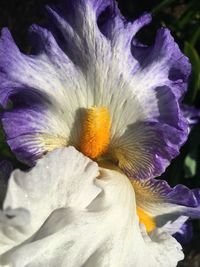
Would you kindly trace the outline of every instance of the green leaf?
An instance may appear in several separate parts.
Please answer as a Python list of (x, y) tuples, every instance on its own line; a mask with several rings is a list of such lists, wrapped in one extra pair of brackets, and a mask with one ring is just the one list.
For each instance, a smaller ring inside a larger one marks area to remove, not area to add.
[(154, 8), (152, 9), (152, 13), (156, 13), (160, 11), (161, 9), (170, 4), (176, 1), (177, 0), (164, 0)]
[(192, 76), (191, 85), (189, 90), (188, 95), (190, 102), (193, 102), (197, 95), (198, 91), (200, 88), (200, 59), (198, 54), (196, 50), (190, 43), (186, 42), (185, 43), (184, 48), (184, 52), (189, 58), (192, 65)]
[(200, 27), (198, 27), (194, 32), (191, 39), (191, 44), (194, 48), (197, 42), (200, 37)]
[[(185, 174), (186, 178), (192, 177), (196, 175), (196, 173), (197, 165), (196, 160), (195, 160), (193, 155), (189, 154), (185, 159), (184, 164)], [(197, 151), (193, 151), (194, 155), (196, 152)]]

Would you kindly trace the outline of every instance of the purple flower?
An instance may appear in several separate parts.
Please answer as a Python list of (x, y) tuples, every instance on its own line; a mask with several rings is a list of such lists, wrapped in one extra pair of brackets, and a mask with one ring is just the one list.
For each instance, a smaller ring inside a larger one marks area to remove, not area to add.
[(6, 196), (0, 216), (0, 264), (20, 266), (35, 266), (102, 267), (106, 266), (151, 267), (174, 267), (183, 257), (182, 247), (173, 236), (183, 228), (189, 217), (200, 218), (200, 189), (190, 190), (182, 184), (172, 188), (165, 182), (154, 178), (165, 170), (171, 159), (177, 155), (189, 132), (188, 122), (180, 105), (181, 100), (186, 89), (190, 68), (188, 60), (180, 51), (170, 34), (169, 30), (163, 28), (158, 31), (155, 43), (152, 47), (147, 47), (137, 42), (135, 35), (140, 29), (151, 21), (150, 15), (146, 14), (132, 23), (123, 18), (113, 0), (65, 0), (60, 7), (47, 8), (53, 23), (50, 31), (37, 26), (31, 26), (30, 33), (36, 49), (34, 55), (23, 55), (15, 45), (8, 30), (3, 29), (0, 44), (0, 83), (0, 101), (5, 108), (10, 99), (13, 103), (13, 109), (3, 113), (2, 122), (10, 147), (19, 159), (31, 165), (37, 161), (36, 166), (29, 172), (14, 171), (10, 178)]
[[(52, 22), (50, 31), (35, 25), (30, 28), (30, 35), (36, 52), (31, 55), (25, 55), (20, 52), (7, 29), (3, 29), (0, 41), (0, 102), (5, 107), (10, 99), (13, 103), (13, 109), (3, 113), (2, 122), (7, 138), (8, 143), (18, 159), (31, 165), (45, 153), (59, 147), (72, 145), (89, 157), (96, 160), (108, 159), (116, 164), (128, 175), (135, 178), (150, 178), (160, 175), (179, 152), (180, 147), (186, 140), (188, 133), (188, 124), (180, 107), (180, 101), (186, 89), (191, 67), (187, 58), (182, 54), (167, 28), (162, 28), (158, 30), (154, 45), (147, 47), (138, 43), (135, 37), (137, 32), (151, 21), (151, 16), (146, 14), (132, 22), (126, 21), (113, 0), (65, 0), (61, 6), (47, 7), (49, 17)], [(94, 128), (88, 121), (93, 121)]]

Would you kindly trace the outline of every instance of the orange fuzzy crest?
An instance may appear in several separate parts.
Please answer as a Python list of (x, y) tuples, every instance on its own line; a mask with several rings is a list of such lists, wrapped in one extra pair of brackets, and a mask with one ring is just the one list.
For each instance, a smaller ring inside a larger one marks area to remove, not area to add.
[(145, 225), (147, 232), (151, 232), (156, 226), (156, 224), (153, 218), (149, 215), (143, 210), (141, 208), (137, 207), (137, 212), (139, 219), (140, 223), (143, 223)]
[(97, 158), (107, 151), (110, 139), (110, 115), (108, 109), (104, 107), (93, 107), (88, 109), (87, 108), (86, 112), (82, 127), (81, 139), (80, 146), (80, 151), (87, 156), (93, 159)]

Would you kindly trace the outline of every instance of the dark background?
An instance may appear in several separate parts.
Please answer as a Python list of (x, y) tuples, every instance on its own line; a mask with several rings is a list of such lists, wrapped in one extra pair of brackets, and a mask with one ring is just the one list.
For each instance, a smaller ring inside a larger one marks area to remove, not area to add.
[[(141, 41), (149, 45), (153, 43), (157, 29), (161, 26), (165, 26), (171, 29), (172, 33), (182, 50), (190, 59), (193, 68), (188, 92), (185, 97), (184, 102), (195, 107), (200, 108), (200, 59), (199, 55), (200, 43), (200, 0), (142, 0), (138, 1), (134, 0), (118, 0), (119, 6), (123, 14), (130, 19), (135, 19), (145, 11), (151, 12), (153, 16), (153, 22), (148, 26), (141, 30), (138, 37)], [(16, 42), (22, 51), (28, 53), (31, 48), (27, 40), (27, 31), (29, 26), (33, 23), (45, 25), (46, 21), (44, 14), (44, 5), (52, 3), (57, 3), (60, 1), (50, 0), (0, 0), (0, 28), (7, 26), (11, 31)], [(200, 187), (200, 123), (193, 128), (188, 141), (181, 150), (180, 156), (172, 162), (171, 166), (169, 167), (161, 178), (165, 179), (173, 186), (179, 183), (184, 184), (191, 188)], [(183, 247), (186, 254), (186, 259), (178, 266), (185, 267), (200, 267), (200, 225), (199, 221), (193, 221), (194, 234), (193, 239)], [(15, 167), (26, 168), (16, 160), (6, 144), (3, 133), (0, 126), (0, 160), (6, 158), (12, 162)]]

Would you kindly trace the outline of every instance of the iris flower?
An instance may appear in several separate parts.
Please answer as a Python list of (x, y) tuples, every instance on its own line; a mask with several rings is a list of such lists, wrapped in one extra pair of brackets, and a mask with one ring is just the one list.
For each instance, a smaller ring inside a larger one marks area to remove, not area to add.
[(34, 49), (31, 55), (25, 55), (20, 52), (7, 29), (3, 29), (0, 41), (0, 103), (5, 109), (11, 100), (13, 108), (4, 111), (1, 117), (8, 143), (18, 159), (32, 166), (36, 165), (29, 173), (14, 171), (10, 178), (7, 193), (0, 216), (0, 237), (0, 266), (65, 266), (72, 267), (87, 266), (158, 267), (162, 266), (173, 267), (183, 258), (182, 248), (173, 236), (183, 227), (189, 216), (198, 217), (200, 213), (199, 200), (199, 190), (191, 190), (181, 185), (171, 188), (165, 181), (153, 179), (162, 173), (174, 157), (178, 155), (180, 147), (186, 140), (188, 133), (188, 123), (180, 106), (180, 102), (187, 87), (187, 83), (191, 68), (187, 58), (182, 54), (168, 30), (164, 28), (158, 30), (154, 45), (149, 47), (142, 44), (136, 39), (136, 33), (151, 21), (151, 16), (146, 14), (131, 23), (122, 16), (114, 0), (66, 0), (59, 6), (47, 7), (52, 22), (47, 29), (34, 25), (30, 29), (30, 36)]

